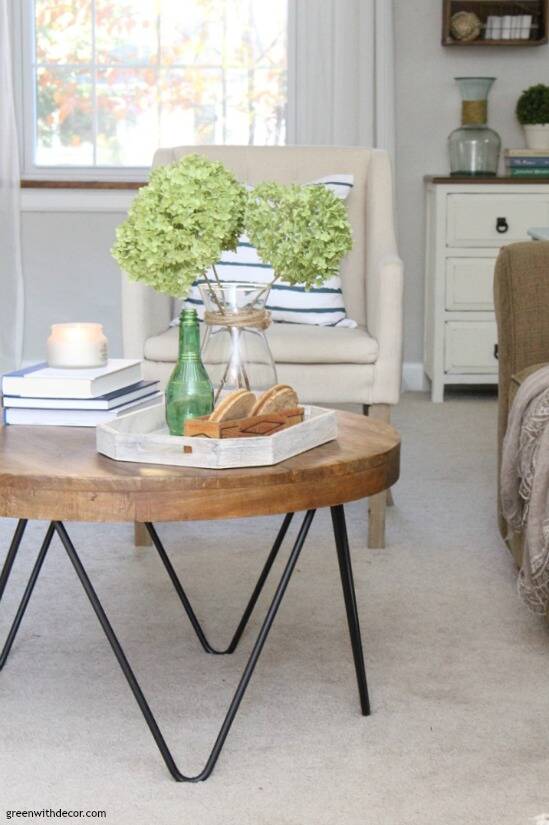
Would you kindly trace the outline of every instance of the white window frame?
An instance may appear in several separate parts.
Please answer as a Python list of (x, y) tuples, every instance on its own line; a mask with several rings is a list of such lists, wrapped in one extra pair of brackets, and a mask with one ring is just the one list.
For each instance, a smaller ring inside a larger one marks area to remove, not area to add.
[[(13, 31), (14, 78), (16, 97), (18, 104), (18, 122), (20, 141), (21, 175), (23, 179), (41, 181), (91, 181), (142, 182), (147, 180), (150, 166), (129, 167), (103, 166), (85, 167), (72, 165), (60, 166), (40, 166), (34, 163), (35, 103), (33, 70), (34, 54), (33, 29), (33, 17), (34, 5), (33, 0), (8, 0), (11, 4)], [(294, 13), (293, 8), (295, 0), (288, 0), (287, 63), (288, 80), (287, 85), (288, 92), (286, 134), (286, 144), (292, 143), (293, 127), (290, 122), (294, 120), (294, 92), (290, 79), (295, 63)]]

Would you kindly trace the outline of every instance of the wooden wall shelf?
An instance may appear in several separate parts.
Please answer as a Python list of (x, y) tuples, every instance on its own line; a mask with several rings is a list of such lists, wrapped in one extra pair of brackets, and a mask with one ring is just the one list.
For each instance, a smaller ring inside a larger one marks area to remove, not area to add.
[[(549, 0), (443, 0), (442, 39), (442, 45), (446, 46), (467, 47), (492, 47), (496, 46), (505, 47), (529, 47), (542, 45), (548, 42), (548, 28), (547, 21)], [(489, 16), (516, 16), (519, 15), (532, 15), (532, 28), (528, 39), (517, 38), (491, 39), (485, 38), (487, 20)], [(483, 27), (478, 39), (467, 41), (457, 40), (452, 35), (450, 29), (450, 22), (453, 15), (462, 11), (475, 13), (480, 20)]]

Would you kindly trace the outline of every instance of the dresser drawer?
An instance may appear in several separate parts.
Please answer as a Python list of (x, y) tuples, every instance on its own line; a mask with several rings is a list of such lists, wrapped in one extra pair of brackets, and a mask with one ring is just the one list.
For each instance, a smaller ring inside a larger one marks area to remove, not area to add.
[(487, 311), (493, 310), (493, 278), (495, 262), (495, 258), (482, 258), (448, 258), (446, 262), (446, 298), (445, 305), (446, 309), (460, 311), (468, 310)]
[(527, 230), (533, 226), (549, 225), (549, 195), (535, 194), (504, 194), (500, 195), (484, 194), (448, 194), (446, 246), (455, 247), (495, 247), (515, 241), (528, 240)]
[(495, 321), (452, 321), (445, 324), (445, 372), (455, 374), (472, 374), (476, 373), (493, 374), (497, 372), (497, 360), (495, 356), (495, 345), (497, 341), (497, 331)]

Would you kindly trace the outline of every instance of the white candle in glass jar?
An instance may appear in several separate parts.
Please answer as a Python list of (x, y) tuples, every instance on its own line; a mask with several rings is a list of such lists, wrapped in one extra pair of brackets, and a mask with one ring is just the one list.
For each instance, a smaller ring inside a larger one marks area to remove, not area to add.
[(92, 368), (106, 365), (108, 358), (108, 341), (104, 334), (102, 325), (98, 323), (62, 323), (51, 325), (51, 333), (47, 341), (48, 363), (49, 367), (68, 368)]

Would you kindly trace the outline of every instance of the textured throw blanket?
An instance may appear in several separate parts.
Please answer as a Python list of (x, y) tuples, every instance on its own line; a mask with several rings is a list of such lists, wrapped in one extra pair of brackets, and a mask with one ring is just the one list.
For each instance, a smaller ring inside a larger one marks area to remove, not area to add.
[(524, 533), (524, 556), (518, 580), (518, 592), (530, 609), (539, 614), (544, 614), (549, 606), (549, 367), (543, 367), (528, 377), (520, 387), (512, 405), (503, 446), (501, 473), (501, 495), (502, 511), (510, 530)]

